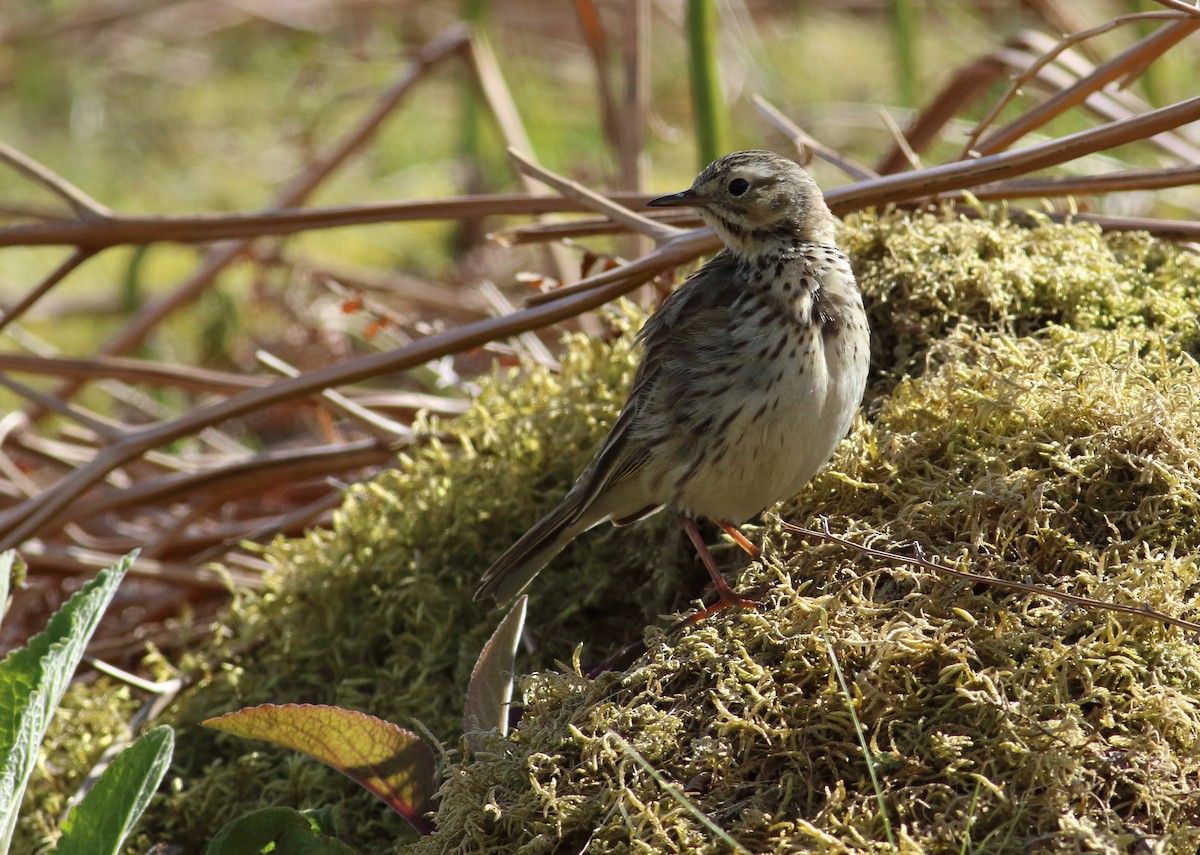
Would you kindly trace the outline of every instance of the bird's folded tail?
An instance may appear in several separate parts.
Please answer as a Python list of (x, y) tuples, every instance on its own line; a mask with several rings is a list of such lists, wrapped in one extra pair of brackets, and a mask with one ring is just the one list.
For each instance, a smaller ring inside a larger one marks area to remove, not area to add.
[(495, 561), (482, 577), (482, 583), (474, 595), (474, 601), (480, 601), (489, 596), (494, 596), (498, 606), (505, 606), (519, 595), (549, 561), (578, 535), (599, 521), (594, 519), (580, 519), (578, 503), (572, 494), (566, 500), (536, 524)]

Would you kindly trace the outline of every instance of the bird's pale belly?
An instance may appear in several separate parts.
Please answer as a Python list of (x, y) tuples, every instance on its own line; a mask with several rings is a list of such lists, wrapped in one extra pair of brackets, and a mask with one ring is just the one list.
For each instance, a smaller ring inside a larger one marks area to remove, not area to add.
[(865, 379), (865, 360), (851, 358), (848, 364), (830, 364), (841, 359), (840, 347), (825, 355), (820, 336), (815, 336), (815, 353), (801, 354), (786, 367), (778, 381), (747, 393), (742, 408), (719, 437), (697, 442), (697, 456), (673, 473), (673, 494), (668, 504), (687, 514), (736, 523), (743, 522), (773, 504), (796, 495), (830, 458), (835, 448), (849, 428), (862, 396)]

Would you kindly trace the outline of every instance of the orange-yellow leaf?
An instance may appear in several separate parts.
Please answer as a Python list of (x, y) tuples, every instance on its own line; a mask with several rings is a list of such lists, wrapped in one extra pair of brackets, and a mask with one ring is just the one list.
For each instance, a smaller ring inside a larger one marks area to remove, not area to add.
[(267, 704), (240, 710), (203, 721), (202, 725), (246, 738), (259, 739), (302, 752), (345, 774), (382, 799), (420, 831), (427, 833), (432, 829), (423, 814), (429, 810), (436, 787), (436, 760), (430, 748), (420, 737), (394, 724), (364, 713), (326, 705), (290, 704), (280, 705)]

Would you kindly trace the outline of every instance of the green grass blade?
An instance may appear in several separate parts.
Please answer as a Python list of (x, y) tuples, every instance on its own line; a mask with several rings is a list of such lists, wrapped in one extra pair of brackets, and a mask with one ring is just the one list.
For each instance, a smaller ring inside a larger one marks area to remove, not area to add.
[(11, 652), (0, 664), (0, 855), (8, 852), (27, 780), (36, 761), (38, 748), (53, 715), (88, 642), (137, 553), (132, 553), (107, 570), (101, 572), (69, 600), (49, 621), (46, 630), (31, 639), (27, 647)]
[(719, 839), (739, 855), (751, 855), (750, 851), (736, 840), (707, 815), (679, 788), (667, 779), (632, 745), (614, 730), (611, 735), (625, 753), (647, 772), (664, 791), (678, 804), (686, 810)]
[(855, 709), (853, 697), (839, 662), (829, 634), (826, 615), (822, 613), (822, 632), (828, 656), (851, 717), (857, 737), (863, 752), (872, 785), (876, 796), (888, 843), (893, 851), (899, 851), (893, 835), (883, 793), (875, 768), (868, 743)]
[(61, 826), (62, 836), (55, 850), (55, 855), (118, 855), (124, 841), (146, 807), (169, 766), (174, 744), (174, 733), (169, 726), (159, 726), (149, 731), (118, 755), (79, 805), (74, 808)]

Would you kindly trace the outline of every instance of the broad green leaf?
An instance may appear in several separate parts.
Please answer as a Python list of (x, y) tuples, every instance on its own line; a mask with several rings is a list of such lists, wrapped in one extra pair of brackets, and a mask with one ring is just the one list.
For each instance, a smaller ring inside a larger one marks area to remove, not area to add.
[(115, 855), (146, 807), (169, 766), (174, 744), (174, 733), (169, 726), (159, 726), (147, 732), (115, 758), (80, 804), (73, 808), (61, 827), (62, 835), (54, 852), (58, 855)]
[(478, 750), (477, 732), (497, 729), (502, 737), (507, 735), (509, 727), (509, 713), (514, 683), (514, 662), (526, 614), (527, 596), (523, 595), (518, 598), (485, 645), (475, 665), (467, 687), (464, 708), (464, 730), (471, 748)]
[(272, 807), (255, 811), (231, 821), (220, 830), (205, 850), (205, 855), (258, 855), (265, 852), (272, 852), (278, 855), (354, 855), (354, 850), (336, 838), (325, 834), (317, 823), (304, 814), (288, 807)]
[(202, 725), (247, 738), (260, 739), (302, 752), (345, 774), (379, 797), (424, 835), (432, 830), (424, 814), (430, 807), (436, 788), (436, 760), (429, 746), (418, 736), (394, 724), (364, 713), (325, 705), (265, 705), (247, 708), (203, 721)]
[(31, 639), (26, 647), (12, 652), (0, 664), (0, 855), (8, 852), (26, 782), (36, 760), (37, 751), (54, 712), (103, 613), (136, 556), (135, 551), (84, 585), (49, 621), (46, 630)]

